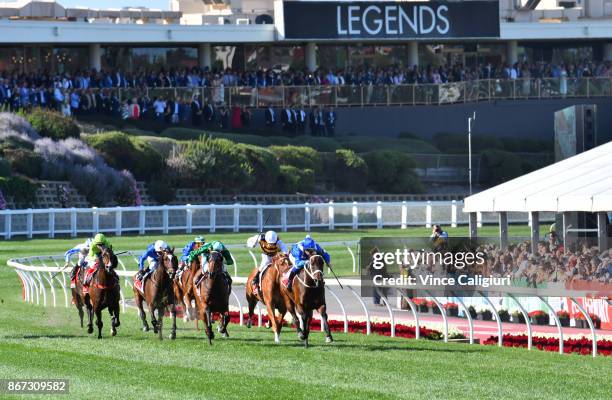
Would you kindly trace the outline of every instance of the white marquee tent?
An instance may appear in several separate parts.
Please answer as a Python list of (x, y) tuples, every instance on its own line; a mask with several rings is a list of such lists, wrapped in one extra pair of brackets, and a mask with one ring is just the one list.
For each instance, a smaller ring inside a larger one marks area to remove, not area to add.
[(612, 211), (612, 141), (577, 155), (512, 180), (466, 198), (464, 204), (464, 212), (506, 212), (510, 211), (523, 212), (550, 211), (559, 213), (568, 211), (601, 212)]
[(476, 237), (476, 216), (478, 212), (499, 212), (500, 238), (503, 246), (507, 241), (507, 212), (530, 212), (532, 223), (532, 242), (539, 240), (539, 227), (538, 212), (544, 211), (564, 213), (564, 233), (566, 228), (565, 215), (571, 212), (582, 212), (597, 213), (599, 246), (607, 249), (607, 212), (612, 211), (612, 141), (595, 148), (512, 180), (466, 198), (463, 211), (470, 214), (470, 236)]

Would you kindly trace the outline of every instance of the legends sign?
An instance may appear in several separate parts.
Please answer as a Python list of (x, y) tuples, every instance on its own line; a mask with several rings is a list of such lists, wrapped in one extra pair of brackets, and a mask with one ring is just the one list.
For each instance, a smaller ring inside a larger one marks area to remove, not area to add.
[(320, 39), (325, 40), (360, 39), (422, 39), (431, 38), (448, 39), (471, 38), (497, 38), (500, 34), (499, 5), (497, 1), (475, 1), (456, 2), (434, 1), (421, 1), (399, 2), (391, 1), (371, 2), (353, 1), (349, 2), (321, 1), (287, 1), (283, 2), (284, 35), (286, 39)]

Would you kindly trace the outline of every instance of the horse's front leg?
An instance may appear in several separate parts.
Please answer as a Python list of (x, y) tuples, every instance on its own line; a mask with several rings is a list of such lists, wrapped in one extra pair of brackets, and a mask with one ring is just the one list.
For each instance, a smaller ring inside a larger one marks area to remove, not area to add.
[(86, 300), (85, 303), (88, 318), (87, 331), (88, 335), (93, 333), (93, 308), (92, 303)]
[(212, 326), (211, 319), (212, 316), (206, 304), (200, 304), (200, 319), (202, 319), (207, 337), (209, 342), (209, 345), (212, 345), (213, 333), (211, 327)]
[(304, 311), (301, 316), (303, 323), (303, 335), (304, 347), (307, 348), (308, 346), (308, 341), (310, 329), (310, 324), (312, 317), (312, 311)]
[(330, 343), (333, 342), (333, 338), (329, 327), (328, 320), (328, 316), (326, 310), (326, 304), (323, 304), (318, 310), (319, 314), (320, 314), (324, 330), (325, 330), (326, 336), (326, 343)]
[(170, 339), (172, 340), (176, 339), (176, 306), (173, 302), (173, 304), (171, 304), (171, 309), (172, 325), (171, 332), (169, 336)]
[(138, 313), (141, 319), (142, 323), (142, 331), (144, 332), (148, 332), (150, 328), (149, 327), (148, 322), (147, 324), (146, 314), (143, 307), (143, 298), (139, 293), (135, 293), (136, 300), (136, 304), (138, 309)]
[(163, 340), (163, 335), (162, 331), (163, 327), (163, 323), (164, 311), (165, 311), (164, 307), (160, 307), (155, 310), (155, 311), (157, 319), (156, 323), (156, 327), (158, 335), (159, 340)]
[(96, 309), (95, 311), (96, 319), (96, 324), (98, 328), (98, 339), (101, 339), (102, 337), (102, 330), (103, 326), (102, 317), (102, 313), (100, 309)]
[(151, 318), (151, 321), (153, 326), (153, 330), (156, 335), (158, 332), (158, 323), (156, 313), (156, 309), (155, 309), (153, 304), (148, 304), (148, 307)]

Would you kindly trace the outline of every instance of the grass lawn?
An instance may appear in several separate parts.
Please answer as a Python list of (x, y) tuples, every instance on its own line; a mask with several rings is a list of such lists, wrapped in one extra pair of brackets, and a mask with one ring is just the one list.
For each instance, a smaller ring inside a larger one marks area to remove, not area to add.
[[(112, 399), (174, 398), (189, 399), (301, 398), (316, 399), (406, 399), (422, 398), (475, 399), (524, 398), (561, 399), (585, 398), (608, 399), (612, 397), (612, 358), (568, 355), (518, 349), (412, 340), (355, 334), (335, 334), (336, 343), (326, 345), (320, 332), (312, 332), (310, 349), (303, 349), (292, 331), (284, 330), (281, 345), (274, 345), (272, 334), (263, 328), (249, 330), (230, 324), (230, 339), (216, 339), (212, 347), (190, 324), (178, 321), (177, 340), (159, 342), (152, 333), (141, 333), (139, 320), (133, 309), (122, 315), (122, 323), (117, 337), (109, 337), (110, 324), (106, 315), (102, 341), (88, 336), (78, 325), (78, 317), (74, 309), (35, 306), (21, 301), (21, 289), (16, 274), (6, 267), (7, 258), (38, 254), (59, 254), (79, 240), (73, 238), (0, 241), (0, 378), (66, 378), (70, 380), (70, 396), (43, 395), (39, 398)], [(404, 230), (316, 232), (319, 241), (349, 240), (368, 235), (423, 235), (429, 232), (425, 229)], [(153, 240), (153, 236), (112, 238), (117, 250), (142, 248)], [(248, 235), (218, 233), (213, 236), (229, 243), (242, 243)], [(166, 240), (179, 247), (191, 236), (170, 234)], [(299, 239), (304, 233), (292, 232), (281, 235), (288, 242)], [(510, 235), (525, 235), (529, 231), (523, 227), (512, 227)], [(337, 254), (336, 267), (348, 274), (350, 267), (340, 267), (344, 262)], [(493, 236), (496, 228), (484, 228), (480, 233)], [(451, 236), (466, 233), (465, 227), (450, 231)], [(249, 254), (237, 254), (240, 262), (247, 264)], [(1, 393), (0, 398), (11, 398)]]

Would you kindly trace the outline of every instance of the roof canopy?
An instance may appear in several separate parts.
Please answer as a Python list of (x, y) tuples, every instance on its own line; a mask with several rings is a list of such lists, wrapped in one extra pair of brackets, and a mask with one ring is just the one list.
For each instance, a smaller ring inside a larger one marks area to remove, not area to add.
[(598, 212), (612, 211), (612, 141), (595, 148), (512, 180), (466, 198), (464, 202), (464, 212), (498, 212), (513, 211), (520, 212), (543, 211), (563, 212), (570, 211)]

